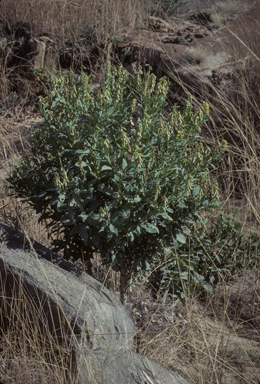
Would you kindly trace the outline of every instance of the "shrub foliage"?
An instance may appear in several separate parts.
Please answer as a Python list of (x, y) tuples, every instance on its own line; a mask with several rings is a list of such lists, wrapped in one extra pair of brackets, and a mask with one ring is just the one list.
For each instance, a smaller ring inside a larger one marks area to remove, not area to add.
[[(165, 295), (170, 292), (176, 297), (181, 298), (187, 297), (187, 291), (191, 294), (202, 292), (213, 293), (214, 286), (219, 283), (223, 283), (241, 274), (245, 271), (257, 268), (259, 261), (260, 241), (257, 233), (246, 234), (242, 225), (236, 218), (229, 218), (221, 211), (218, 217), (209, 222), (206, 219), (203, 226), (198, 223), (193, 223), (190, 229), (190, 235), (188, 241), (180, 245), (175, 251), (170, 253), (163, 266), (159, 267), (161, 292)], [(156, 264), (160, 265), (159, 259)]]
[(203, 222), (201, 211), (218, 206), (218, 185), (211, 180), (212, 162), (218, 157), (219, 147), (214, 153), (200, 141), (201, 126), (208, 113), (208, 105), (193, 112), (191, 98), (186, 102), (183, 112), (179, 112), (176, 106), (169, 108), (166, 99), (168, 88), (168, 81), (163, 77), (157, 82), (149, 67), (144, 75), (140, 66), (133, 79), (121, 66), (117, 69), (108, 63), (105, 80), (100, 92), (94, 94), (88, 77), (83, 73), (78, 77), (72, 73), (68, 76), (55, 73), (51, 75), (51, 90), (40, 101), (40, 112), (43, 118), (44, 128), (34, 126), (31, 138), (31, 156), (21, 158), (20, 164), (14, 168), (9, 181), (19, 196), (25, 198), (40, 215), (40, 220), (45, 220), (51, 229), (56, 249), (63, 249), (65, 256), (82, 257), (89, 261), (94, 252), (99, 252), (104, 263), (111, 264), (116, 271), (121, 270), (123, 294), (128, 278), (149, 272), (154, 256), (163, 259), (171, 247), (178, 248), (185, 243), (192, 223)]

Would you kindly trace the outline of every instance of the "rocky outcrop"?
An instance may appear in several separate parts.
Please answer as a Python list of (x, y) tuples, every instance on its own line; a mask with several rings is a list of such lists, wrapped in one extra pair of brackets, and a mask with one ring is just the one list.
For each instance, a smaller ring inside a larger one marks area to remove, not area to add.
[(10, 25), (0, 19), (0, 66), (2, 61), (7, 68), (13, 68), (14, 72), (19, 71), (22, 76), (32, 77), (31, 69), (35, 67), (40, 68), (50, 68), (53, 66), (59, 66), (65, 69), (72, 68), (81, 68), (81, 64), (87, 67), (91, 66), (91, 61), (98, 53), (98, 47), (93, 47), (93, 43), (87, 45), (85, 39), (80, 39), (75, 43), (67, 42), (63, 44), (56, 38), (51, 38), (48, 32), (38, 36), (33, 36), (31, 25), (28, 23), (20, 22)]
[(117, 46), (117, 52), (126, 67), (130, 65), (149, 64), (157, 76), (165, 75), (173, 80), (175, 91), (177, 86), (174, 82), (175, 77), (185, 84), (191, 87), (192, 91), (206, 87), (209, 92), (214, 84), (226, 89), (233, 83), (230, 79), (237, 68), (242, 68), (254, 59), (254, 53), (249, 47), (253, 40), (256, 39), (255, 51), (259, 37), (254, 31), (258, 31), (258, 15), (260, 15), (260, 3), (253, 3), (248, 5), (243, 14), (237, 14), (229, 18), (221, 27), (217, 27), (211, 20), (211, 14), (207, 12), (194, 13), (187, 17), (186, 21), (165, 21), (155, 17), (148, 18), (147, 29), (126, 31), (123, 37), (123, 41)]
[(19, 66), (19, 70), (21, 70), (26, 73), (28, 73), (32, 67), (36, 67), (43, 68), (45, 61), (46, 43), (37, 39), (32, 37), (30, 29), (30, 25), (27, 23), (17, 23), (13, 26), (3, 25), (3, 21), (0, 21), (0, 29), (3, 36), (0, 35), (0, 58), (5, 58), (5, 65), (10, 66)]
[[(45, 35), (35, 37), (31, 35), (31, 29), (28, 23), (17, 23), (11, 26), (0, 25), (2, 32), (0, 36), (0, 59), (5, 56), (5, 62), (10, 66), (17, 66), (22, 65), (28, 74), (33, 66), (42, 68), (56, 64), (63, 68), (76, 68), (80, 69), (82, 64), (87, 68), (91, 68), (99, 56), (104, 54), (105, 60), (112, 59), (115, 52), (126, 66), (134, 62), (138, 64), (150, 64), (157, 75), (165, 75), (171, 77), (177, 74), (183, 81), (200, 83), (213, 80), (213, 71), (219, 73), (219, 79), (223, 74), (225, 76), (252, 56), (247, 48), (248, 44), (247, 40), (252, 39), (252, 35), (258, 28), (258, 17), (260, 10), (259, 3), (249, 4), (243, 15), (235, 15), (227, 19), (227, 24), (219, 28), (212, 22), (210, 10), (192, 13), (185, 16), (185, 20), (165, 20), (151, 15), (141, 29), (129, 30), (122, 30), (119, 37), (120, 42), (115, 42), (115, 36), (108, 38), (106, 44), (94, 44), (83, 38), (74, 43), (67, 40), (62, 48), (57, 41), (53, 41), (46, 31)], [(238, 51), (242, 51), (240, 57), (235, 57)], [(248, 30), (248, 39), (245, 37)]]
[(0, 246), (1, 296), (2, 314), (9, 315), (4, 312), (4, 303), (8, 302), (11, 309), (15, 298), (30, 301), (31, 305), (26, 308), (33, 307), (35, 312), (27, 314), (32, 322), (39, 321), (39, 326), (43, 333), (47, 325), (54, 338), (71, 351), (73, 365), (77, 371), (80, 384), (92, 384), (95, 377), (95, 383), (116, 384), (127, 383), (137, 384), (154, 383), (189, 384), (186, 380), (179, 375), (136, 353), (133, 346), (133, 339), (135, 332), (135, 328), (128, 312), (115, 295), (86, 273), (53, 252), (37, 243), (26, 240), (23, 234), (0, 222)]

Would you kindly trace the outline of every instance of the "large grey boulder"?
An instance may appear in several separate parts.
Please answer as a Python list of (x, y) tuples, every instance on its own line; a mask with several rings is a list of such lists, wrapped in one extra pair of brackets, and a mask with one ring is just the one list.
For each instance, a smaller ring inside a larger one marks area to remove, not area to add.
[(78, 375), (79, 384), (90, 384), (94, 383), (113, 384), (129, 383), (148, 384), (155, 383), (188, 384), (188, 382), (178, 374), (162, 367), (149, 359), (134, 352), (133, 339), (135, 331), (134, 325), (127, 310), (121, 303), (118, 298), (101, 284), (71, 263), (37, 243), (26, 240), (24, 235), (0, 221), (0, 269), (1, 275), (0, 294), (4, 299), (1, 304), (9, 300), (11, 306), (14, 298), (23, 295), (30, 300), (36, 310), (37, 319), (32, 317), (31, 321), (39, 321), (43, 333), (47, 323), (54, 338), (71, 350), (71, 359)]

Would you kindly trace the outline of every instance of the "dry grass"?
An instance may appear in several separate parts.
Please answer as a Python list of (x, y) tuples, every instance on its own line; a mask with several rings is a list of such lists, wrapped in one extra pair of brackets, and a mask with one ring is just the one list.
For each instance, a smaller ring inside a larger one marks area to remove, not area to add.
[(188, 51), (188, 53), (191, 57), (198, 65), (204, 62), (207, 57), (209, 54), (209, 52), (203, 47), (199, 47), (199, 46), (195, 48), (190, 48)]
[(1, 301), (1, 315), (0, 324), (1, 328), (0, 337), (0, 381), (4, 384), (14, 384), (18, 383), (25, 384), (36, 384), (45, 383), (47, 384), (76, 383), (76, 380), (72, 378), (70, 372), (68, 372), (69, 358), (68, 350), (60, 345), (48, 328), (46, 321), (26, 292), (21, 283), (17, 291), (15, 290), (11, 299), (6, 296), (2, 279), (0, 283)]
[(250, 65), (250, 70), (246, 69), (238, 70), (235, 74), (236, 78), (233, 85), (227, 82), (228, 91), (219, 93), (219, 90), (211, 99), (212, 120), (207, 133), (214, 141), (217, 137), (227, 140), (229, 148), (226, 158), (219, 166), (220, 174), (219, 178), (226, 194), (226, 201), (239, 196), (240, 198), (245, 197), (249, 210), (259, 223), (259, 179), (258, 175), (260, 163), (259, 162), (259, 137), (260, 107), (260, 87), (259, 89), (260, 80), (259, 75), (260, 61)]
[[(64, 51), (66, 47), (77, 47), (81, 55), (83, 48), (85, 56), (87, 55), (92, 74), (96, 75), (109, 57), (112, 44), (119, 40), (124, 30), (143, 27), (150, 12), (153, 1), (131, 0), (126, 2), (122, 0), (76, 0), (72, 2), (65, 0), (29, 0), (22, 0), (17, 3), (13, 0), (1, 0), (0, 5), (0, 35), (5, 35), (7, 30), (12, 32), (13, 37), (19, 33), (19, 28), (23, 28), (37, 38), (46, 33), (55, 43), (54, 52)], [(10, 57), (7, 55), (5, 61), (0, 58), (0, 109), (2, 105), (6, 108), (29, 104), (39, 89), (28, 79), (21, 80), (15, 67), (7, 68), (7, 61)], [(54, 59), (50, 53), (46, 65), (51, 67)], [(7, 41), (6, 50), (13, 45), (12, 41)], [(95, 52), (92, 52), (93, 47)]]
[(228, 18), (242, 12), (246, 9), (242, 2), (235, 0), (230, 0), (226, 1), (221, 1), (214, 4), (213, 10), (211, 15), (211, 19), (214, 24), (218, 27), (219, 27), (223, 26), (228, 19)]
[(214, 4), (214, 7), (217, 12), (228, 16), (236, 14), (244, 10), (245, 8), (242, 2), (235, 0), (229, 0), (227, 1), (221, 1)]
[(212, 13), (210, 17), (211, 17), (212, 22), (218, 27), (222, 27), (225, 23), (227, 19), (227, 17), (226, 16), (219, 13), (215, 13), (217, 12), (213, 13)]
[(0, 4), (0, 12), (1, 18), (5, 23), (14, 25), (22, 21), (27, 23), (34, 36), (38, 36), (46, 32), (53, 37), (57, 38), (58, 47), (64, 45), (67, 40), (74, 43), (79, 41), (84, 38), (95, 43), (105, 43), (112, 35), (117, 35), (122, 28), (135, 28), (136, 26), (143, 25), (145, 15), (149, 14), (151, 2), (144, 2), (140, 0), (131, 0), (127, 2), (114, 0), (76, 0), (72, 2), (67, 1), (39, 0), (22, 0), (18, 3), (13, 0), (2, 0)]
[[(152, 316), (148, 322), (141, 312), (141, 325), (136, 336), (136, 348), (142, 353), (163, 365), (177, 371), (197, 384), (233, 384), (245, 383), (256, 384), (260, 382), (259, 322), (259, 277), (257, 273), (249, 275), (245, 272), (245, 276), (236, 279), (234, 284), (223, 284), (218, 287), (213, 297), (200, 301), (198, 297), (186, 297), (183, 303), (171, 303), (175, 316), (172, 321), (166, 320), (162, 328), (155, 331), (150, 325), (155, 321)], [(256, 56), (254, 61), (234, 72), (233, 79), (226, 79), (226, 88), (221, 88), (209, 82), (203, 91), (183, 83), (172, 72), (171, 77), (186, 93), (199, 93), (200, 97), (195, 98), (198, 105), (206, 99), (210, 105), (210, 120), (203, 127), (203, 137), (206, 144), (213, 145), (218, 140), (226, 140), (228, 144), (226, 155), (216, 166), (215, 177), (218, 179), (226, 213), (231, 216), (235, 210), (239, 211), (240, 219), (248, 230), (256, 230), (255, 226), (260, 224), (259, 190), (260, 90), (260, 60), (257, 56), (257, 48), (251, 47)], [(131, 28), (142, 23), (147, 12), (147, 3), (137, 0), (126, 3), (122, 1), (95, 1), (91, 3), (83, 0), (71, 3), (67, 2), (22, 0), (14, 5), (13, 0), (1, 0), (0, 5), (1, 18), (6, 22), (26, 20), (30, 23), (34, 34), (38, 35), (46, 31), (59, 37), (59, 44), (64, 44), (67, 39), (78, 41), (81, 37), (81, 31), (97, 42), (106, 41), (112, 36), (119, 36), (123, 27)], [(46, 339), (42, 339), (37, 313), (32, 313), (34, 321), (30, 330), (28, 328), (28, 319), (20, 306), (22, 302), (14, 299), (12, 305), (11, 316), (1, 326), (3, 332), (0, 338), (0, 381), (4, 384), (25, 383), (75, 383), (77, 378), (68, 375), (68, 352), (54, 342), (48, 329), (45, 333)], [(41, 226), (37, 227), (37, 217), (26, 211), (19, 200), (7, 195), (7, 189), (1, 184), (0, 219), (26, 232), (44, 245), (49, 245), (46, 229)], [(118, 277), (112, 272), (107, 273), (99, 265), (98, 254), (94, 260), (94, 275), (116, 293), (118, 287)], [(222, 17), (222, 24), (229, 16), (241, 11), (241, 4), (235, 1), (216, 4), (216, 17)], [(5, 160), (10, 154), (17, 155), (17, 148), (5, 137), (9, 134), (14, 138), (14, 131), (8, 129), (1, 124), (2, 154)], [(12, 93), (12, 87), (2, 67), (1, 78), (3, 86), (0, 90), (6, 102)], [(140, 287), (140, 301), (145, 298), (151, 302), (151, 298), (144, 287)], [(193, 52), (195, 60), (201, 62), (205, 59), (205, 52)], [(8, 108), (4, 108), (2, 115), (9, 113)], [(8, 305), (5, 301), (2, 294), (2, 305)], [(7, 116), (1, 118), (2, 124)]]
[[(149, 357), (155, 360), (161, 364), (179, 372), (194, 383), (206, 383), (210, 384), (217, 383), (225, 384), (234, 383), (257, 383), (260, 376), (260, 357), (258, 345), (259, 341), (249, 340), (248, 337), (249, 333), (245, 326), (240, 328), (236, 323), (236, 318), (230, 318), (225, 311), (216, 311), (216, 309), (209, 306), (199, 304), (193, 298), (188, 304), (183, 307), (174, 324), (170, 324), (155, 335), (144, 331), (141, 337), (139, 351)], [(254, 328), (255, 332), (259, 332), (259, 328)], [(244, 335), (240, 334), (244, 331)]]

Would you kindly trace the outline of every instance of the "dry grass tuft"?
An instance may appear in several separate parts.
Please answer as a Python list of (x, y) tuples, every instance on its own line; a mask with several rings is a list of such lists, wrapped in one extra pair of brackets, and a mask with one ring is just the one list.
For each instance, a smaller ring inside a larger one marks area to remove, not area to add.
[[(194, 297), (186, 297), (186, 301), (182, 304), (171, 303), (174, 313), (173, 322), (163, 323), (163, 315), (161, 319), (160, 328), (154, 329), (159, 316), (159, 311), (155, 312), (148, 323), (142, 325), (137, 333), (137, 343), (139, 353), (144, 354), (148, 357), (169, 368), (180, 373), (195, 383), (205, 384), (257, 383), (260, 377), (259, 324), (254, 324), (240, 316), (239, 306), (233, 307), (234, 303), (228, 300), (227, 296), (223, 297), (217, 291), (216, 296), (203, 302)], [(240, 303), (244, 302), (246, 308), (250, 303), (246, 304), (247, 295), (247, 287), (238, 279), (234, 284), (236, 291), (240, 296)], [(255, 279), (252, 275), (248, 275), (248, 280), (252, 279), (251, 288), (259, 286), (259, 278)], [(228, 285), (219, 286), (221, 290), (228, 289)], [(225, 304), (229, 306), (230, 311)]]
[(219, 27), (223, 26), (228, 19), (232, 16), (242, 12), (246, 9), (243, 3), (237, 0), (229, 0), (227, 1), (222, 1), (215, 3), (213, 7), (213, 11), (210, 17), (211, 17), (212, 22), (218, 27)]
[(190, 48), (188, 51), (188, 53), (191, 57), (198, 65), (204, 62), (207, 57), (209, 54), (207, 50), (203, 47), (197, 46), (199, 47), (194, 48)]
[(4, 384), (12, 384), (16, 383), (25, 384), (59, 384), (66, 383), (75, 384), (78, 380), (68, 370), (70, 363), (70, 356), (66, 347), (59, 344), (57, 339), (53, 335), (46, 322), (45, 315), (37, 310), (33, 299), (29, 297), (26, 288), (24, 288), (21, 281), (16, 291), (14, 289), (12, 298), (6, 296), (5, 287), (1, 279), (0, 284), (1, 301), (0, 302), (1, 308), (0, 325), (1, 329), (0, 334), (0, 381)]
[(226, 16), (216, 12), (212, 13), (210, 17), (211, 17), (212, 22), (218, 27), (222, 27), (225, 23), (227, 19), (227, 17)]
[(214, 7), (217, 12), (221, 14), (223, 14), (227, 16), (233, 15), (243, 11), (245, 8), (244, 4), (240, 1), (234, 0), (229, 0), (225, 1), (222, 1), (215, 3)]
[(25, 21), (35, 37), (46, 32), (53, 37), (58, 37), (58, 45), (63, 45), (68, 40), (74, 43), (83, 38), (103, 43), (122, 28), (134, 28), (138, 24), (143, 23), (143, 16), (149, 13), (151, 2), (145, 2), (138, 0), (131, 0), (127, 2), (112, 0), (93, 0), (89, 1), (85, 0), (75, 0), (73, 3), (68, 1), (36, 0), (22, 0), (17, 3), (12, 0), (2, 0), (0, 6), (0, 13), (4, 22), (14, 25), (17, 23)]

